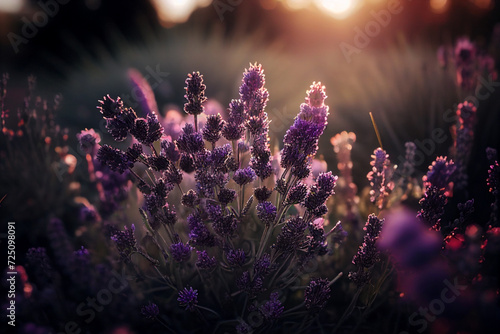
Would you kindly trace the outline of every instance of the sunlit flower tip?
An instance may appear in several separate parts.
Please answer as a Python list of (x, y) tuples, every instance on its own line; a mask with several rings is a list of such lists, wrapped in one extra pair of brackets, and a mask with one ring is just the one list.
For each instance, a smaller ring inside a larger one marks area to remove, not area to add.
[(215, 257), (210, 257), (207, 252), (204, 250), (202, 251), (196, 251), (198, 258), (196, 264), (196, 266), (200, 269), (207, 270), (211, 270), (215, 268), (217, 264)]
[(184, 97), (186, 98), (187, 102), (184, 106), (184, 111), (191, 115), (196, 115), (201, 114), (204, 110), (204, 106), (202, 105), (206, 100), (205, 91), (206, 87), (203, 83), (203, 76), (198, 72), (193, 72), (192, 74), (188, 74), (188, 77), (185, 82), (187, 87), (185, 87), (186, 93)]
[(457, 110), (457, 115), (462, 126), (470, 129), (473, 125), (473, 123), (477, 109), (473, 103), (466, 101), (464, 102), (459, 104)]
[(310, 89), (306, 92), (307, 96), (306, 97), (305, 102), (312, 107), (314, 107), (318, 108), (323, 106), (324, 104), (324, 100), (327, 98), (325, 90), (326, 88), (320, 83), (322, 82), (313, 82), (313, 83), (310, 87)]
[(451, 181), (452, 181), (452, 177), (456, 169), (455, 163), (451, 160), (448, 161), (446, 157), (439, 157), (429, 166), (429, 170), (423, 178), (424, 183), (427, 187), (431, 185), (436, 187), (439, 189), (446, 188)]
[(267, 188), (266, 186), (262, 186), (262, 187), (255, 188), (254, 193), (254, 197), (258, 200), (259, 204), (261, 202), (267, 201), (270, 197), (272, 193), (272, 190)]
[(94, 154), (97, 147), (101, 139), (99, 134), (98, 134), (92, 129), (88, 130), (87, 128), (86, 130), (82, 130), (78, 135), (77, 133), (77, 138), (79, 141), (80, 146), (81, 150), (87, 154)]
[(125, 226), (123, 231), (118, 231), (113, 235), (112, 235), (110, 239), (114, 241), (122, 259), (126, 263), (130, 261), (130, 257), (133, 252), (137, 251), (137, 246), (136, 239), (134, 233), (135, 227), (133, 223), (129, 229)]
[(141, 310), (141, 314), (146, 318), (150, 320), (154, 320), (159, 314), (159, 309), (157, 305), (151, 302), (147, 305), (142, 306)]
[(246, 258), (245, 252), (241, 249), (230, 249), (226, 254), (226, 258), (230, 266), (240, 267), (244, 265)]
[(181, 202), (184, 206), (192, 208), (199, 204), (199, 200), (197, 195), (195, 191), (191, 189), (181, 197)]
[(107, 166), (113, 171), (117, 172), (122, 173), (133, 166), (133, 164), (124, 152), (118, 149), (116, 149), (108, 145), (104, 145), (99, 148), (97, 155), (97, 159), (102, 163)]
[(257, 215), (260, 220), (265, 224), (268, 225), (272, 223), (276, 217), (277, 208), (270, 202), (266, 201), (262, 202), (257, 205)]
[(490, 167), (488, 171), (488, 173), (487, 184), (491, 193), (496, 196), (500, 195), (500, 166), (497, 160)]
[(273, 292), (270, 296), (269, 301), (268, 301), (263, 305), (259, 308), (260, 311), (266, 320), (275, 320), (279, 318), (283, 312), (284, 311), (284, 307), (278, 297), (279, 296), (278, 292)]
[(123, 102), (120, 97), (117, 97), (116, 100), (112, 99), (109, 95), (103, 96), (103, 100), (99, 100), (99, 106), (97, 107), (105, 118), (112, 118), (116, 116), (122, 112), (123, 108)]
[(384, 168), (386, 166), (389, 155), (383, 149), (379, 148), (377, 148), (373, 153), (372, 158), (372, 162), (371, 160), (370, 165), (376, 168), (376, 172), (381, 172)]
[(176, 262), (184, 262), (189, 260), (191, 256), (191, 252), (192, 248), (188, 245), (185, 244), (181, 242), (173, 244), (170, 247), (170, 251), (173, 258)]
[(146, 141), (148, 145), (160, 140), (164, 130), (163, 126), (160, 123), (155, 112), (152, 112), (147, 115), (148, 133), (147, 137), (147, 141)]
[(364, 230), (369, 237), (374, 239), (378, 237), (382, 229), (383, 223), (384, 223), (384, 219), (379, 219), (376, 215), (372, 214), (370, 214), (367, 222), (365, 225)]
[(221, 132), (224, 126), (224, 122), (220, 114), (216, 114), (218, 115), (212, 115), (208, 116), (205, 126), (203, 130), (203, 139), (213, 144), (214, 144), (219, 140), (221, 136)]
[(230, 203), (235, 199), (236, 195), (236, 194), (235, 190), (226, 188), (221, 188), (218, 195), (218, 199), (221, 204), (226, 205)]
[(233, 178), (236, 183), (241, 186), (249, 183), (255, 180), (256, 176), (255, 172), (252, 168), (248, 167), (247, 167), (243, 169), (238, 169), (234, 174)]
[(173, 163), (177, 162), (180, 158), (180, 153), (175, 144), (175, 143), (172, 142), (168, 140), (162, 140), (161, 143), (161, 152), (169, 161)]
[(250, 64), (250, 66), (243, 74), (242, 85), (240, 88), (240, 94), (245, 95), (242, 90), (247, 89), (250, 91), (256, 91), (261, 88), (265, 85), (265, 77), (264, 70), (261, 64)]
[(333, 194), (334, 188), (336, 184), (338, 177), (329, 172), (326, 173), (320, 173), (317, 178), (316, 182), (319, 188), (323, 191), (329, 194)]
[(198, 290), (194, 289), (191, 287), (185, 288), (179, 292), (177, 300), (178, 301), (180, 306), (185, 308), (185, 309), (190, 311), (194, 311), (198, 303)]
[(318, 311), (324, 308), (327, 302), (330, 297), (330, 291), (329, 283), (327, 279), (317, 278), (313, 278), (308, 285), (305, 290), (305, 306), (308, 310), (313, 311)]

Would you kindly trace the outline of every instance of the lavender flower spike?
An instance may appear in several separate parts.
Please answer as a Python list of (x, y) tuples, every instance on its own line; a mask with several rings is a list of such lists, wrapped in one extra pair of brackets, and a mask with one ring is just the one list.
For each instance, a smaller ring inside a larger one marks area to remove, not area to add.
[(310, 171), (310, 161), (316, 153), (318, 148), (318, 140), (326, 127), (329, 108), (323, 103), (326, 98), (325, 87), (318, 83), (313, 83), (307, 93), (305, 101), (300, 107), (300, 112), (296, 117), (294, 122), (287, 132), (284, 138), (284, 145), (281, 156), (281, 167), (286, 170), (291, 169), (292, 174), (300, 178), (304, 178), (308, 176)]

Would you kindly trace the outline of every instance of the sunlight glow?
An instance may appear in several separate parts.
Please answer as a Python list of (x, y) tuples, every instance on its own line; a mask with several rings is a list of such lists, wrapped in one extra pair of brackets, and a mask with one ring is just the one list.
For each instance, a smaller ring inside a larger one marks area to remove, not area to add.
[(158, 16), (162, 22), (169, 23), (179, 23), (184, 22), (188, 19), (190, 15), (196, 8), (201, 7), (208, 6), (211, 2), (211, 0), (151, 0), (157, 11)]
[(24, 6), (25, 2), (24, 0), (1, 0), (0, 3), (0, 12), (9, 12), (14, 13), (19, 12), (22, 8)]
[(315, 0), (317, 7), (325, 11), (332, 16), (336, 18), (341, 19), (349, 16), (356, 7), (358, 0)]
[(431, 9), (432, 7), (433, 12), (438, 13), (442, 13), (446, 11), (448, 6), (449, 5), (448, 0), (431, 0), (430, 3)]

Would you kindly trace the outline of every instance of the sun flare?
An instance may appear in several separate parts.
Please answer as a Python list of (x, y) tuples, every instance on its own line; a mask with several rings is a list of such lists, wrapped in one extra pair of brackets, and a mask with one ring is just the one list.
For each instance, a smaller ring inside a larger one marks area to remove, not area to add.
[(336, 18), (340, 19), (345, 18), (350, 15), (355, 8), (359, 0), (315, 0), (317, 7), (325, 11), (330, 15)]

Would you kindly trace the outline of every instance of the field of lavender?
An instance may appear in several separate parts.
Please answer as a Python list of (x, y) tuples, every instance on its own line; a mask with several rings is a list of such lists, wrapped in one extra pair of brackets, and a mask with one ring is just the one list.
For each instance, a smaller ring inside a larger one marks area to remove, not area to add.
[[(0, 79), (1, 132), (0, 137), (0, 205), (3, 233), (15, 229), (16, 258), (2, 266), (2, 333), (105, 333), (116, 334), (149, 333), (498, 333), (500, 326), (500, 181), (499, 151), (500, 99), (495, 44), (487, 51), (466, 36), (437, 49), (427, 44), (411, 45), (403, 40), (383, 50), (363, 54), (345, 70), (339, 52), (318, 56), (290, 73), (284, 70), (304, 61), (304, 55), (288, 55), (273, 49), (251, 53), (259, 62), (247, 64), (248, 42), (234, 44), (229, 57), (222, 39), (187, 40), (182, 36), (166, 45), (154, 44), (146, 54), (122, 45), (122, 59), (102, 57), (68, 73), (64, 95), (46, 96), (45, 82), (29, 76), (25, 94), (10, 90), (11, 75), (5, 73)], [(117, 87), (115, 80), (126, 69), (129, 88)], [(177, 103), (163, 107), (163, 98), (175, 94)], [(170, 87), (183, 70), (180, 87)], [(313, 78), (320, 66), (325, 77)]]

